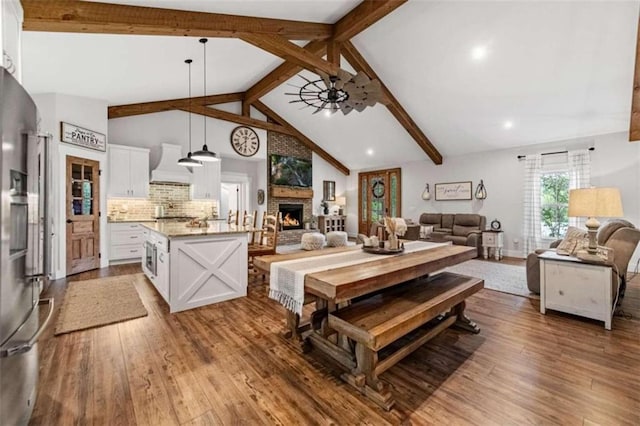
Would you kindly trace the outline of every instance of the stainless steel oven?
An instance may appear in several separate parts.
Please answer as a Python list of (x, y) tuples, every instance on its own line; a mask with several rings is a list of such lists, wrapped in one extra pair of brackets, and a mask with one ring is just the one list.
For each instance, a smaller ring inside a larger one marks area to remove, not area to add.
[(145, 241), (145, 267), (153, 276), (157, 276), (157, 245), (149, 241)]

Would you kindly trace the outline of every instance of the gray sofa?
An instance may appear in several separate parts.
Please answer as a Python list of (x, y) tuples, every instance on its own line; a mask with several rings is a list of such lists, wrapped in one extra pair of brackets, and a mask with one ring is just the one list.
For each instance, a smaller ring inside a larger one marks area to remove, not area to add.
[(478, 256), (482, 255), (482, 232), (486, 227), (486, 217), (478, 214), (463, 214), (429, 213), (424, 213), (420, 215), (419, 224), (423, 226), (433, 226), (432, 233), (434, 237), (447, 241), (451, 241), (455, 244), (476, 247), (478, 251)]

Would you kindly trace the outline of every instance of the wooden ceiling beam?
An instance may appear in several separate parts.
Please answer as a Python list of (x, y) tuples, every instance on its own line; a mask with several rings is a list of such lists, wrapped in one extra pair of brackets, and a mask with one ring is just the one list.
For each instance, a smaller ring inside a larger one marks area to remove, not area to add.
[[(285, 61), (255, 84), (245, 92), (245, 101), (249, 103), (259, 99), (298, 73), (302, 68), (293, 63)], [(323, 56), (326, 51), (326, 42), (322, 41), (312, 41), (303, 48), (311, 54), (318, 56)]]
[(239, 33), (250, 33), (262, 35), (275, 35), (294, 40), (308, 40), (327, 39), (333, 35), (333, 26), (329, 24), (233, 15), (167, 9), (73, 0), (44, 1), (40, 0), (22, 0), (24, 15), (23, 29), (30, 31), (121, 34), (204, 37), (237, 37)]
[(108, 107), (108, 119), (113, 119), (138, 115), (174, 110), (183, 107), (188, 106), (190, 101), (192, 105), (208, 105), (221, 104), (230, 102), (241, 101), (245, 95), (241, 92), (237, 93), (233, 93), (198, 97), (186, 98), (158, 101), (138, 103), (112, 106)]
[(330, 75), (336, 75), (340, 67), (329, 62), (301, 47), (280, 36), (249, 34), (244, 34), (239, 37), (244, 41), (284, 59), (298, 66), (313, 72), (321, 71)]
[(393, 95), (383, 82), (364, 58), (351, 42), (347, 41), (342, 44), (342, 54), (355, 70), (365, 72), (370, 78), (379, 80), (383, 90), (384, 95), (388, 102), (386, 106), (398, 121), (407, 131), (421, 148), (432, 160), (437, 165), (442, 164), (442, 156), (439, 152), (410, 116), (400, 103)]
[(353, 37), (366, 29), (379, 20), (386, 16), (400, 6), (409, 0), (365, 0), (334, 24), (334, 34), (332, 39), (338, 42), (343, 42), (348, 41)]
[(333, 166), (342, 173), (347, 176), (350, 174), (350, 170), (344, 165), (299, 131), (273, 110), (260, 101), (256, 101), (251, 104), (254, 107), (263, 114), (275, 122), (291, 131), (289, 134), (297, 138), (300, 142)]
[[(373, 24), (406, 2), (408, 0), (365, 0), (348, 13), (333, 25), (333, 37), (330, 41), (340, 43), (348, 40)], [(303, 67), (295, 63), (285, 62), (264, 77), (245, 92), (245, 99), (246, 103), (252, 103), (271, 91), (298, 73)], [(322, 57), (327, 51), (327, 44), (323, 41), (315, 40), (303, 47), (310, 54)], [(338, 45), (334, 45), (327, 57), (329, 63), (339, 64), (336, 60), (336, 49)]]
[(244, 125), (275, 132), (296, 136), (295, 132), (291, 129), (285, 126), (280, 125), (224, 111), (207, 107), (202, 105), (192, 105), (191, 107), (187, 106), (179, 107), (178, 109), (186, 112), (190, 112), (208, 117), (222, 120)]
[(341, 63), (341, 42), (333, 41), (335, 40), (330, 40), (327, 44), (327, 61), (339, 67), (340, 67)]
[(633, 86), (631, 115), (630, 124), (629, 141), (640, 141), (640, 20), (639, 18), (636, 52), (636, 58), (634, 79)]

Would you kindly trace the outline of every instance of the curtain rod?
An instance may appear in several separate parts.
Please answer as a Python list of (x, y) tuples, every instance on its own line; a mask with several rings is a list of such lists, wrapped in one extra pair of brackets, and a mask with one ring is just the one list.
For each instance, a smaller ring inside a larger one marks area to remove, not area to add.
[[(562, 154), (567, 153), (569, 152), (566, 150), (564, 151), (558, 151), (554, 152), (544, 153), (540, 154), (543, 156), (548, 155)], [(518, 155), (517, 158), (519, 160), (525, 159), (526, 157), (526, 155)], [(595, 149), (595, 147), (589, 147), (588, 150), (590, 151), (594, 151)]]

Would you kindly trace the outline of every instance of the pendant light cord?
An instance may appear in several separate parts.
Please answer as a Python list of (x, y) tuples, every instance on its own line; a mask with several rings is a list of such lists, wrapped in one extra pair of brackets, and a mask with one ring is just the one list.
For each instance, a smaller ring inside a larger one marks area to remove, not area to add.
[(189, 120), (188, 118), (189, 126), (189, 154), (191, 154), (192, 150), (192, 142), (191, 144), (192, 136), (191, 124), (192, 117), (191, 106), (192, 108), (191, 99), (192, 95), (191, 90), (191, 62), (188, 63), (189, 67)]
[[(204, 91), (203, 96), (204, 96), (206, 100), (206, 42), (207, 41), (203, 42), (204, 60), (204, 65), (203, 63), (204, 69), (203, 83)], [(207, 142), (206, 125), (206, 121), (207, 117), (203, 115), (204, 127), (204, 145), (206, 146)]]

